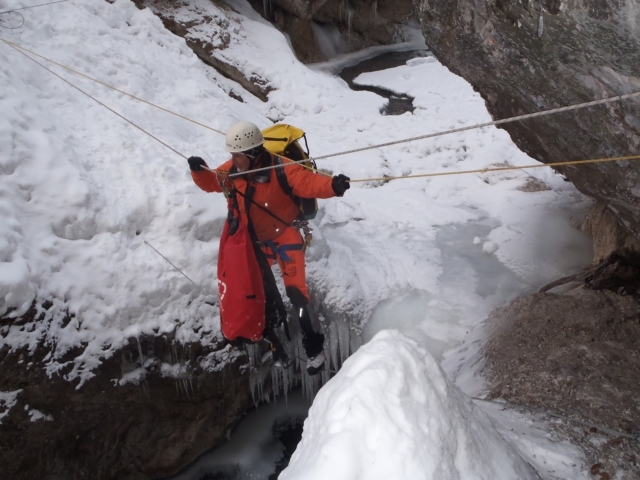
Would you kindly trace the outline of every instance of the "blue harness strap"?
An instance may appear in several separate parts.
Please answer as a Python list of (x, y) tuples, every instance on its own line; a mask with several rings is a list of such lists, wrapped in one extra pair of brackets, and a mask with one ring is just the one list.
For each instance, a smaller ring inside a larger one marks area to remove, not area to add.
[(276, 259), (276, 257), (280, 257), (284, 262), (290, 262), (293, 260), (287, 255), (287, 251), (303, 250), (304, 244), (294, 244), (278, 245), (271, 240), (261, 242), (266, 246), (270, 248), (273, 254), (274, 255), (266, 255), (270, 258)]

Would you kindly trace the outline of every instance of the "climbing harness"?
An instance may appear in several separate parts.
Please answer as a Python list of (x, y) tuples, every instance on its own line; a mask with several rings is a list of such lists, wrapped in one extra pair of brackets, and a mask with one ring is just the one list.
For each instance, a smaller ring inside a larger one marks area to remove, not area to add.
[(565, 420), (604, 432), (610, 435), (624, 437), (634, 441), (640, 443), (640, 431), (637, 431), (632, 434), (628, 434), (623, 432), (611, 429), (580, 420), (563, 415), (532, 407), (527, 405), (517, 404), (505, 401), (498, 401), (485, 399), (477, 397), (470, 397), (474, 400), (497, 405), (504, 407), (508, 407), (516, 409), (523, 409), (534, 413), (541, 414)]
[(310, 245), (313, 238), (312, 231), (307, 220), (295, 219), (291, 226), (295, 228), (302, 231), (304, 238), (304, 244), (302, 248), (302, 253), (306, 252), (306, 250)]
[(278, 245), (272, 240), (261, 241), (261, 244), (270, 249), (273, 255), (267, 255), (268, 258), (277, 259), (278, 256), (285, 262), (291, 262), (292, 260), (287, 253), (289, 251), (304, 251), (306, 245), (302, 244), (294, 244)]

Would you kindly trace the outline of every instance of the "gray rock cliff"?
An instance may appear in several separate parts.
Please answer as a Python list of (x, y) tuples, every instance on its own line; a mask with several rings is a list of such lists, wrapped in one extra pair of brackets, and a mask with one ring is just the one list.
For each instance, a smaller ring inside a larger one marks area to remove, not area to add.
[[(486, 101), (489, 112), (497, 119), (623, 94), (640, 91), (640, 3), (636, 0), (413, 0), (427, 44), (441, 62), (471, 83)], [(640, 153), (640, 98), (626, 101), (504, 125), (518, 147), (533, 157), (545, 163), (594, 158), (628, 156)], [(636, 238), (640, 233), (640, 163), (630, 161), (570, 167), (560, 169), (582, 192), (603, 202)]]

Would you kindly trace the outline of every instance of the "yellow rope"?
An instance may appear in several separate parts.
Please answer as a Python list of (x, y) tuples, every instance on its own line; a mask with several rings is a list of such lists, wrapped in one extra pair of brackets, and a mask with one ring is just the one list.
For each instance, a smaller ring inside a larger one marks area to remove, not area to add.
[(350, 183), (368, 182), (375, 181), (386, 181), (406, 179), (455, 175), (459, 175), (477, 173), (483, 173), (526, 169), (548, 167), (565, 166), (600, 163), (619, 161), (635, 160), (640, 159), (640, 155), (631, 156), (582, 160), (563, 162), (556, 162), (544, 164), (537, 164), (521, 166), (500, 167), (471, 170), (448, 172), (438, 172), (425, 174), (401, 176), (392, 177), (392, 176), (354, 180), (350, 180)]
[(190, 122), (222, 135), (226, 135), (223, 132), (172, 111), (147, 101), (101, 81), (86, 75), (73, 69), (34, 52), (19, 45), (4, 39), (0, 39), (7, 44), (15, 48), (20, 49), (58, 66), (75, 74), (83, 77), (129, 97), (182, 119)]

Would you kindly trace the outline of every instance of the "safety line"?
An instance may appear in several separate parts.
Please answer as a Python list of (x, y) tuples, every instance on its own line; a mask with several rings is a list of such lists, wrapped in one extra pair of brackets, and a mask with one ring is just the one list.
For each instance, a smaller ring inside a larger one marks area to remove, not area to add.
[(564, 166), (622, 161), (635, 160), (640, 159), (640, 155), (632, 156), (581, 160), (562, 162), (557, 162), (542, 164), (536, 164), (520, 166), (499, 167), (449, 172), (440, 172), (424, 174), (401, 176), (391, 177), (393, 176), (366, 179), (350, 180), (350, 183), (354, 183), (376, 181), (387, 181), (404, 179), (455, 175), (504, 171), (548, 167)]
[[(640, 97), (640, 91), (637, 92), (598, 100), (534, 113), (522, 115), (505, 119), (473, 125), (466, 127), (433, 133), (369, 146), (310, 158), (310, 160), (315, 161), (369, 150), (411, 142), (470, 130), (509, 123), (563, 112), (576, 110), (593, 106), (620, 101), (635, 97)], [(268, 166), (246, 172), (243, 174), (258, 172), (271, 169), (276, 167), (272, 166)], [(238, 174), (229, 175), (229, 177), (239, 176)], [(295, 163), (302, 163), (300, 161)]]
[[(534, 113), (517, 116), (495, 121), (472, 125), (465, 127), (428, 134), (349, 150), (310, 158), (285, 164), (287, 167), (294, 163), (303, 164), (309, 161), (316, 161), (349, 154), (431, 138), (485, 127), (498, 125), (540, 117), (553, 114), (581, 109), (608, 103), (616, 102), (640, 96), (640, 92), (636, 92), (568, 106)], [(21, 49), (74, 73), (156, 108), (223, 135), (225, 133), (211, 127), (142, 99), (77, 71), (7, 40), (1, 40), (17, 49)], [(227, 175), (231, 178), (276, 168), (280, 165), (272, 165), (235, 174)], [(363, 181), (372, 181), (376, 179), (364, 179)], [(303, 167), (310, 169), (305, 164)], [(551, 164), (544, 164), (550, 167)]]
[(200, 286), (189, 277), (180, 269), (175, 265), (166, 257), (148, 242), (145, 240), (142, 241), (151, 248), (166, 261), (176, 270), (180, 273), (186, 278), (193, 284), (197, 287), (199, 287)]
[(575, 423), (590, 427), (609, 434), (613, 436), (621, 436), (635, 441), (640, 443), (640, 432), (633, 434), (629, 434), (590, 423), (563, 415), (554, 413), (544, 410), (528, 406), (529, 405), (515, 404), (510, 402), (490, 400), (477, 397), (470, 397), (474, 400), (497, 405), (504, 407), (508, 407), (527, 410), (536, 413), (562, 419)]
[(70, 68), (51, 59), (34, 52), (22, 46), (4, 39), (0, 39), (4, 42), (16, 48), (18, 48), (71, 72), (75, 74), (97, 83), (115, 91), (170, 114), (182, 119), (190, 122), (222, 135), (226, 134), (221, 131), (172, 111), (157, 105), (126, 92), (106, 83)]
[(534, 113), (517, 116), (495, 121), (483, 123), (446, 131), (433, 133), (370, 146), (345, 151), (316, 157), (312, 160), (317, 160), (370, 150), (424, 139), (433, 138), (438, 136), (491, 126), (499, 125), (563, 112), (576, 110), (593, 106), (625, 100), (631, 98), (640, 96), (640, 91), (638, 92), (582, 103)]
[[(635, 93), (619, 96), (543, 112), (516, 117), (459, 129), (436, 133), (410, 139), (396, 141), (376, 146), (365, 147), (336, 154), (332, 154), (298, 161), (293, 161), (279, 165), (273, 165), (226, 176), (231, 178), (276, 168), (298, 164), (310, 169), (304, 163), (333, 156), (411, 141), (419, 139), (428, 138), (476, 128), (546, 115), (563, 111), (568, 111), (609, 102), (618, 101), (640, 95), (640, 91)], [(531, 165), (489, 168), (451, 172), (442, 172), (394, 177), (385, 177), (351, 180), (350, 183), (378, 181), (387, 181), (412, 178), (418, 178), (481, 173), (548, 167), (611, 162), (616, 161), (637, 160), (640, 156), (633, 156), (582, 160)], [(22, 51), (22, 47), (5, 40), (1, 40), (15, 50), (102, 106), (183, 158), (187, 160), (187, 156), (183, 154), (133, 122), (43, 65)], [(89, 79), (94, 80), (78, 72), (72, 71)], [(202, 167), (212, 172), (219, 172), (216, 170)], [(186, 117), (179, 116), (187, 120), (192, 121)], [(316, 170), (321, 173), (330, 176), (322, 171)], [(34, 53), (36, 55), (47, 60), (46, 58)], [(138, 99), (153, 106), (148, 102)]]
[(59, 0), (53, 2), (35, 5), (17, 8), (0, 12), (0, 14), (8, 13), (26, 9), (35, 8), (37, 7), (50, 5), (70, 1), (68, 0)]
[(142, 128), (133, 122), (98, 100), (72, 83), (68, 81), (22, 51), (14, 46), (9, 42), (2, 40), (12, 48), (41, 67), (48, 71), (61, 80), (107, 109), (134, 127), (146, 134), (186, 160), (186, 156)]

